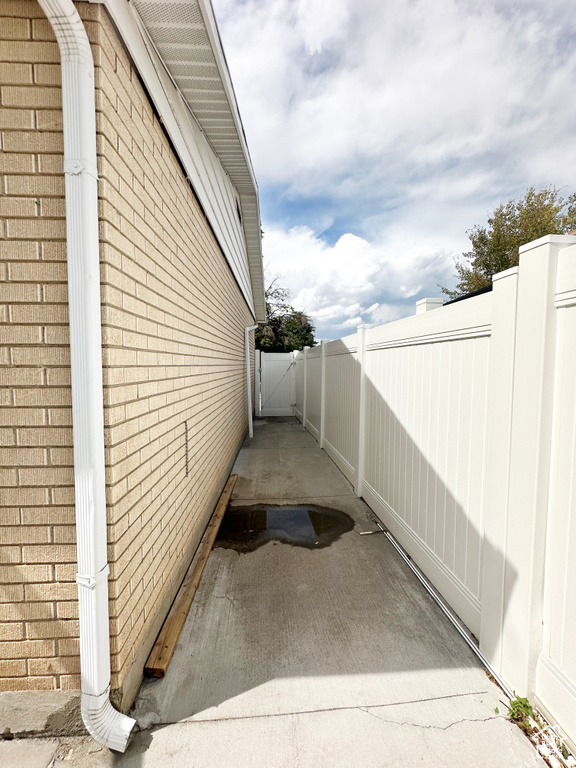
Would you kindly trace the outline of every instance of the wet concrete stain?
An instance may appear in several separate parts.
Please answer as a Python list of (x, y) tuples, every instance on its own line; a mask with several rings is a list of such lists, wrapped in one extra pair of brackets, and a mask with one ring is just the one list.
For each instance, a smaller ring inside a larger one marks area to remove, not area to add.
[(224, 517), (214, 547), (233, 549), (241, 553), (252, 552), (270, 541), (283, 543), (310, 549), (321, 549), (329, 546), (345, 533), (353, 529), (354, 523), (351, 517), (340, 511), (313, 505), (279, 506), (254, 505), (253, 506), (229, 508)]

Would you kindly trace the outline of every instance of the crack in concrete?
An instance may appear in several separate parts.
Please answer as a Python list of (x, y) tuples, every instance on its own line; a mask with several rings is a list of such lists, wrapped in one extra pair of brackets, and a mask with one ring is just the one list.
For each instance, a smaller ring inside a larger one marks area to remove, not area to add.
[[(414, 700), (392, 702), (384, 704), (380, 704), (333, 707), (286, 712), (240, 716), (234, 716), (218, 718), (189, 719), (175, 722), (168, 722), (154, 723), (151, 727), (171, 725), (193, 725), (199, 723), (212, 723), (247, 720), (287, 717), (334, 712), (359, 710), (368, 714), (373, 714), (369, 710), (424, 703), (482, 695), (487, 695), (487, 690), (425, 698)], [(395, 723), (395, 721), (386, 721), (382, 718), (377, 718), (387, 722)], [(421, 726), (426, 727), (435, 728), (435, 726)], [(494, 717), (488, 719), (498, 719)], [(146, 726), (142, 730), (147, 730)]]
[(270, 504), (278, 502), (278, 506), (284, 505), (288, 506), (290, 505), (312, 503), (308, 500), (324, 499), (351, 498), (357, 501), (357, 497), (351, 493), (346, 493), (344, 494), (331, 494), (326, 496), (302, 497), (277, 497), (261, 496), (238, 497), (233, 499), (231, 509), (234, 509), (236, 502), (249, 502), (254, 501), (270, 503)]
[(369, 711), (369, 708), (357, 707), (362, 711), (380, 721), (390, 724), (413, 727), (428, 730), (435, 730), (446, 731), (459, 724), (466, 723), (487, 722), (503, 718), (499, 715), (495, 715), (484, 718), (464, 718), (460, 720), (452, 722), (445, 726), (428, 725), (403, 721), (391, 720), (380, 716)]

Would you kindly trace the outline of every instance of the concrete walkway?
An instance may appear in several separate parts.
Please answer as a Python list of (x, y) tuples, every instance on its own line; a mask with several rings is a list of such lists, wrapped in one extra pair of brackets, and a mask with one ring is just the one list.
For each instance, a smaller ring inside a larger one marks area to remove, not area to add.
[[(490, 680), (475, 657), (383, 535), (359, 536), (360, 531), (376, 529), (375, 517), (324, 452), (294, 419), (257, 420), (254, 439), (245, 443), (233, 470), (239, 474), (229, 519), (247, 523), (248, 539), (237, 539), (233, 526), (223, 527), (219, 544), (212, 553), (168, 673), (164, 680), (144, 682), (134, 711), (141, 729), (124, 756), (112, 755), (87, 738), (0, 743), (1, 768), (65, 768), (153, 768), (383, 768), (387, 766), (477, 766), (530, 768), (545, 765), (518, 728), (506, 720), (507, 700)], [(266, 505), (312, 504), (338, 512), (301, 513), (266, 512)], [(287, 542), (287, 536), (307, 546)], [(261, 509), (242, 511), (255, 504)]]

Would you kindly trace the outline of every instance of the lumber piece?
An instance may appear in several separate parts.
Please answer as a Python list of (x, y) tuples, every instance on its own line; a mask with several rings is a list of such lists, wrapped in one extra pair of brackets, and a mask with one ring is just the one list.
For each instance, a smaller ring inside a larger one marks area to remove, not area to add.
[(206, 529), (189, 568), (166, 618), (144, 668), (144, 674), (148, 677), (161, 678), (165, 675), (177, 644), (179, 636), (184, 624), (201, 579), (203, 571), (229, 502), (233, 489), (238, 478), (237, 474), (231, 474), (226, 484), (210, 521)]

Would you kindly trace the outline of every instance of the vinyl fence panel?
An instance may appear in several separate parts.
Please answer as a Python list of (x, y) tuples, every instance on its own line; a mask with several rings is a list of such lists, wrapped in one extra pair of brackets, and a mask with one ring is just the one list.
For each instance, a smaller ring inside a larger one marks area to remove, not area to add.
[(306, 421), (305, 426), (317, 440), (320, 440), (322, 400), (321, 396), (322, 390), (322, 358), (321, 347), (315, 347), (307, 350), (306, 365)]
[(491, 298), (489, 294), (470, 300), (477, 305), (466, 310), (456, 305), (427, 314), (445, 315), (436, 319), (434, 338), (430, 340), (428, 317), (420, 315), (394, 325), (367, 331), (366, 373), (367, 381), (366, 439), (367, 443), (364, 496), (426, 574), (441, 590), (474, 633), (480, 630), (481, 504), (484, 476), (485, 430)]
[(324, 448), (350, 482), (355, 484), (358, 453), (358, 427), (360, 372), (357, 357), (357, 335), (327, 343), (325, 354), (325, 407)]

